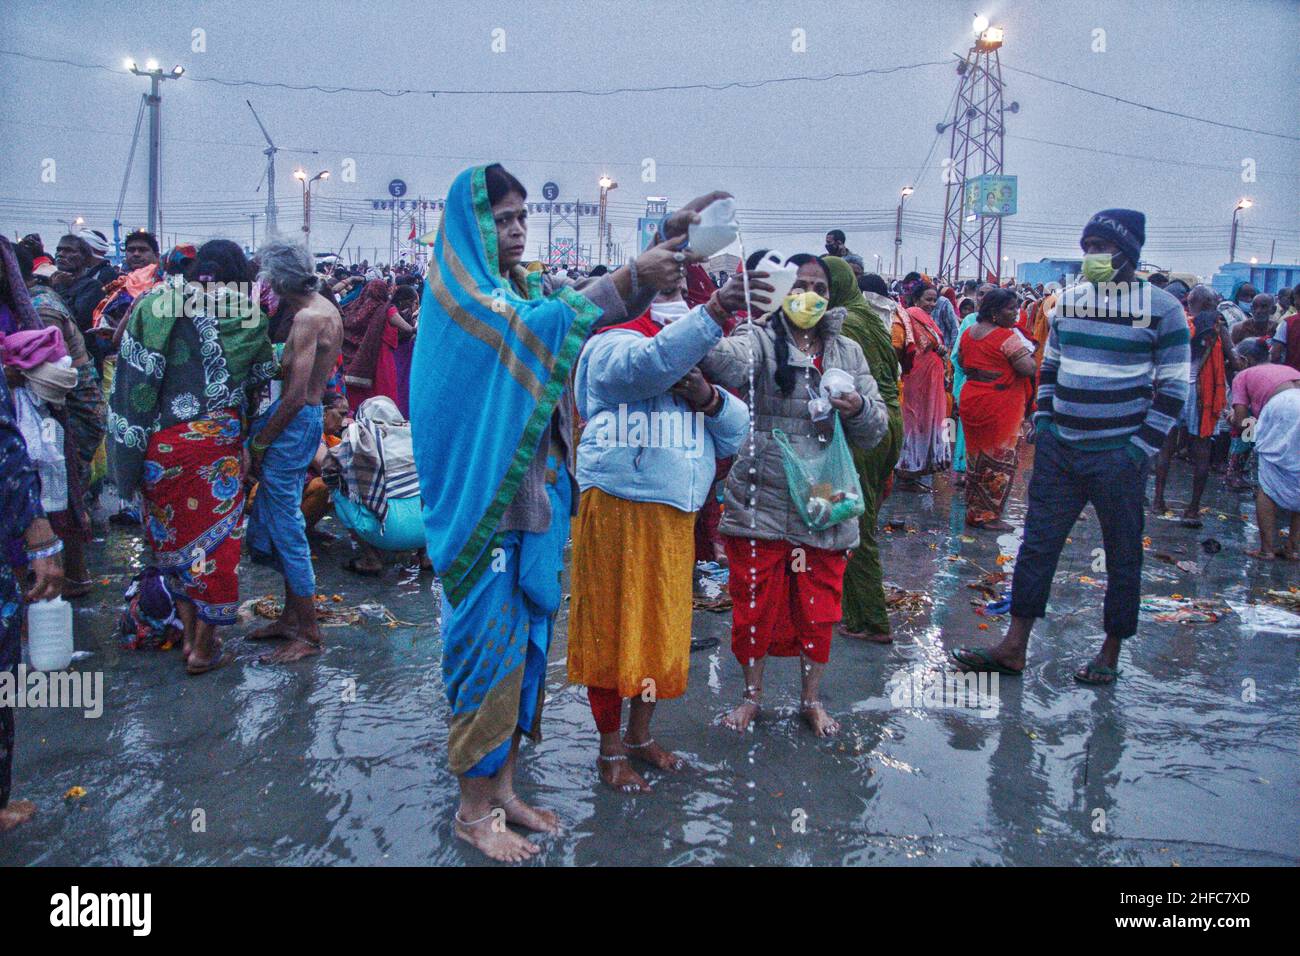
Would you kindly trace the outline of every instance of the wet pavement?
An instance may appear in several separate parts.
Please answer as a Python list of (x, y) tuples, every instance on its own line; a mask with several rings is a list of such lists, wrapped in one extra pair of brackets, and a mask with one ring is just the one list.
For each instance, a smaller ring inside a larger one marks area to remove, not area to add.
[[(1155, 621), (1149, 613), (1122, 657), (1123, 677), (1110, 689), (1083, 688), (1070, 677), (1101, 641), (1102, 574), (1092, 568), (1100, 533), (1089, 508), (1061, 559), (1048, 618), (1036, 630), (1023, 678), (1002, 678), (985, 708), (935, 706), (920, 690), (944, 671), (949, 648), (997, 636), (1005, 618), (978, 616), (972, 603), (988, 600), (967, 586), (1015, 554), (1016, 537), (966, 536), (960, 507), (943, 475), (933, 496), (897, 494), (885, 506), (882, 550), (888, 582), (924, 596), (895, 617), (895, 645), (879, 646), (836, 639), (824, 688), (825, 703), (844, 728), (838, 740), (816, 740), (798, 718), (798, 667), (792, 659), (769, 662), (765, 716), (743, 737), (719, 727), (717, 717), (741, 696), (740, 669), (728, 649), (730, 614), (696, 611), (695, 634), (721, 637), (720, 646), (693, 654), (687, 697), (660, 705), (655, 736), (690, 760), (686, 773), (651, 775), (654, 793), (630, 798), (600, 787), (595, 774), (596, 735), (582, 689), (565, 686), (563, 623), (552, 654), (542, 744), (523, 746), (519, 789), (565, 822), (563, 834), (539, 839), (542, 864), (918, 864), (1293, 865), (1300, 861), (1297, 653), (1300, 619), (1261, 621), (1260, 589), (1300, 585), (1298, 566), (1250, 564), (1242, 552), (1256, 543), (1252, 497), (1229, 495), (1213, 477), (1203, 530), (1182, 529), (1176, 520), (1149, 519), (1143, 594), (1231, 601), (1237, 608), (1210, 625)], [(97, 720), (68, 709), (20, 710), (14, 794), (39, 804), (35, 820), (0, 839), (0, 864), (476, 864), (482, 860), (450, 833), (457, 787), (444, 762), (447, 716), (438, 667), (440, 647), (431, 579), (394, 566), (376, 581), (340, 569), (350, 552), (346, 540), (319, 550), (319, 588), (345, 606), (382, 602), (403, 625), (366, 617), (362, 625), (328, 629), (323, 656), (283, 668), (257, 664), (263, 646), (228, 638), (237, 663), (201, 678), (186, 677), (178, 653), (122, 651), (112, 633), (120, 594), (142, 555), (136, 531), (113, 527), (92, 551), (101, 586), (76, 604), (77, 670), (104, 672), (104, 712)], [(240, 581), (243, 598), (279, 593), (271, 573), (248, 565)], [(1187, 466), (1178, 462), (1170, 482), (1171, 507), (1182, 508)], [(1023, 467), (1008, 519), (1023, 518)], [(1208, 537), (1223, 545), (1213, 556), (1199, 546)]]

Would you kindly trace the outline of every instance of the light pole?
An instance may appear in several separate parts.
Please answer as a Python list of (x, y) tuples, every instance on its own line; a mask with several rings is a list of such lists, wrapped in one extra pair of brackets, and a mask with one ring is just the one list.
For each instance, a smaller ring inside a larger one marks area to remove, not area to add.
[(309, 178), (305, 170), (300, 167), (292, 175), (302, 183), (303, 195), (303, 220), (304, 246), (309, 256), (311, 255), (310, 234), (311, 229), (310, 220), (311, 187), (316, 181), (328, 179), (330, 174), (328, 170), (323, 170)]
[(255, 253), (257, 248), (256, 243), (256, 219), (258, 216), (257, 212), (250, 214), (252, 234), (250, 253)]
[(72, 221), (60, 219), (56, 220), (68, 227), (68, 233), (74, 235), (78, 233), (82, 225), (84, 225), (84, 218), (79, 216), (74, 220)]
[(606, 234), (607, 204), (608, 191), (618, 187), (618, 183), (606, 175), (597, 180), (600, 188), (599, 199), (599, 213), (598, 240), (600, 252), (600, 264), (605, 264), (608, 253), (609, 240)]
[(160, 85), (163, 80), (178, 79), (184, 74), (184, 68), (177, 64), (168, 72), (162, 71), (156, 59), (151, 58), (147, 60), (143, 69), (139, 68), (134, 60), (128, 58), (124, 64), (125, 68), (134, 75), (148, 77), (150, 81), (150, 91), (146, 98), (150, 111), (149, 138), (148, 209), (148, 230), (157, 237), (159, 230), (159, 209), (161, 166), (161, 106)]
[(1237, 242), (1238, 228), (1238, 215), (1241, 210), (1250, 208), (1254, 205), (1251, 199), (1243, 197), (1234, 207), (1231, 226), (1229, 257), (1229, 263), (1235, 261), (1235, 251)]
[(902, 242), (901, 220), (904, 201), (914, 192), (914, 187), (908, 185), (901, 190), (896, 216), (895, 245), (892, 278), (898, 278), (899, 258)]

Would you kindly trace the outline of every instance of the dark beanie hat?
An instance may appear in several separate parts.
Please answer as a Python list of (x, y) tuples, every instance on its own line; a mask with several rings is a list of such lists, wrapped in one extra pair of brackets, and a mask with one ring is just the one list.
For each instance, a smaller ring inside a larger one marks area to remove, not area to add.
[(1145, 240), (1145, 217), (1143, 213), (1133, 210), (1116, 208), (1103, 210), (1095, 214), (1084, 227), (1080, 242), (1092, 236), (1113, 242), (1134, 267), (1139, 263), (1141, 250)]

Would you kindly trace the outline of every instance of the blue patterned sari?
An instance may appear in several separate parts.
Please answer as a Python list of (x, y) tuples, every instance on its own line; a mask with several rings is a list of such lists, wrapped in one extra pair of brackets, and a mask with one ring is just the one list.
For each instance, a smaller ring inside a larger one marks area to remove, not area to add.
[(459, 775), (493, 775), (501, 768), (516, 728), (537, 736), (542, 685), (554, 611), (559, 608), (561, 555), (568, 533), (570, 488), (561, 462), (550, 463), (555, 482), (547, 486), (553, 521), (546, 532), (499, 532), (499, 525), (543, 439), (574, 362), (600, 309), (572, 288), (544, 297), (539, 273), (530, 275), (523, 286), (500, 274), (496, 231), (482, 166), (462, 171), (450, 188), (427, 276), (411, 371), (410, 415), (429, 557), (443, 587), (443, 673), (453, 716), (448, 743), (451, 769)]

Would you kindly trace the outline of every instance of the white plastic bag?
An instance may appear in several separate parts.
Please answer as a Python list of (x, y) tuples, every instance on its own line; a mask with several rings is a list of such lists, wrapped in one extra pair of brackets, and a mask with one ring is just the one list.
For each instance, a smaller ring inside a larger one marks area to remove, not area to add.
[(18, 426), (27, 446), (28, 455), (37, 470), (41, 484), (41, 503), (46, 514), (66, 510), (68, 506), (67, 466), (63, 452), (64, 438), (63, 427), (49, 415), (44, 403), (37, 401), (27, 387), (16, 387), (12, 392)]

